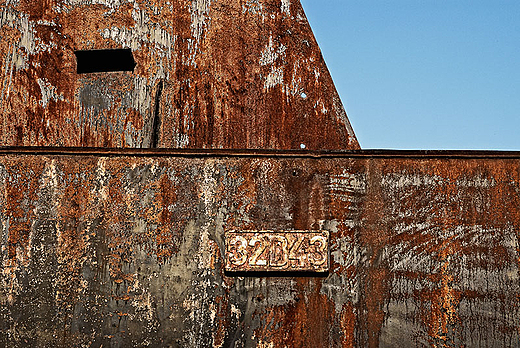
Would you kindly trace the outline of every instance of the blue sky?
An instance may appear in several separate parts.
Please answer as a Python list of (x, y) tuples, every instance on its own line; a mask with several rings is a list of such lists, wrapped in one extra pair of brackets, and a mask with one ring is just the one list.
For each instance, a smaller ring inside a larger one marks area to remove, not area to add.
[(419, 149), (467, 149), (520, 150), (520, 1), (497, 0), (493, 1), (403, 0), (384, 1), (360, 0), (301, 0), (355, 132), (362, 148)]

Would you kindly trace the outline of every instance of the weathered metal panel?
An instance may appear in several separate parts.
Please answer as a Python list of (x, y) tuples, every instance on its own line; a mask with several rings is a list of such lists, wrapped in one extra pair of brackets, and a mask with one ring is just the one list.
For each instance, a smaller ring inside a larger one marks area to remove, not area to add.
[[(519, 300), (520, 154), (501, 158), (471, 158), (471, 153), (452, 158), (445, 156), (421, 158), (422, 154), (379, 156), (364, 151), (350, 157), (295, 157), (291, 154), (204, 156), (176, 155), (138, 156), (129, 152), (122, 157), (42, 154), (7, 154), (0, 157), (0, 263), (0, 345), (8, 347), (102, 347), (255, 347), (519, 347), (520, 311)], [(331, 265), (327, 276), (230, 276), (224, 271), (225, 232), (232, 230), (325, 230), (330, 232)]]
[[(284, 149), (358, 149), (358, 144), (299, 1), (295, 0), (218, 0), (165, 1), (151, 0), (51, 0), (0, 0), (0, 146), (51, 146)], [(77, 74), (74, 50), (130, 48), (137, 63), (134, 72)]]

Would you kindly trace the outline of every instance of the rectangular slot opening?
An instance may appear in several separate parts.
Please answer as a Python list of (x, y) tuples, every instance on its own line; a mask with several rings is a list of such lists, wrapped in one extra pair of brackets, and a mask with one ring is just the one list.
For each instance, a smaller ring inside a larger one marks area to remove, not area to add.
[(79, 50), (74, 52), (76, 56), (77, 64), (77, 74), (103, 72), (133, 71), (136, 65), (136, 63), (132, 54), (131, 49), (105, 49), (103, 50)]

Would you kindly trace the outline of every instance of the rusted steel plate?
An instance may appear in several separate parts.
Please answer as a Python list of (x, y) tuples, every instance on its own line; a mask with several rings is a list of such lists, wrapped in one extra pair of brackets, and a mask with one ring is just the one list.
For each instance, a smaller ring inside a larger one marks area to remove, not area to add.
[[(355, 149), (359, 146), (299, 1), (261, 0), (199, 0), (181, 1), (135, 0), (131, 1), (97, 0), (10, 1), (0, 0), (0, 146), (21, 145), (53, 146), (272, 149)], [(78, 74), (75, 51), (130, 49), (137, 64), (133, 71)]]
[(226, 243), (225, 270), (229, 272), (250, 272), (254, 271), (277, 272), (327, 272), (329, 268), (329, 231), (230, 231), (225, 234)]
[[(83, 347), (140, 347), (394, 347), (453, 346), (514, 347), (519, 345), (520, 319), (519, 243), (520, 231), (520, 152), (515, 158), (485, 159), (434, 157), (422, 158), (408, 154), (394, 157), (297, 158), (205, 156), (153, 156), (5, 155), (0, 157), (0, 346)], [(322, 230), (330, 232), (330, 269), (326, 276), (309, 275), (238, 277), (225, 273), (225, 231), (235, 230)]]

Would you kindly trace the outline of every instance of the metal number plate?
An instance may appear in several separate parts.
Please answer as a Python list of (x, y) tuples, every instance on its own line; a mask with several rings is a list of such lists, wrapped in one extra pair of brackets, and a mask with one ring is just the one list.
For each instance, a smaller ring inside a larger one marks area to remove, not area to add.
[(225, 233), (226, 250), (225, 270), (229, 272), (270, 271), (325, 272), (329, 271), (329, 231), (231, 231)]

